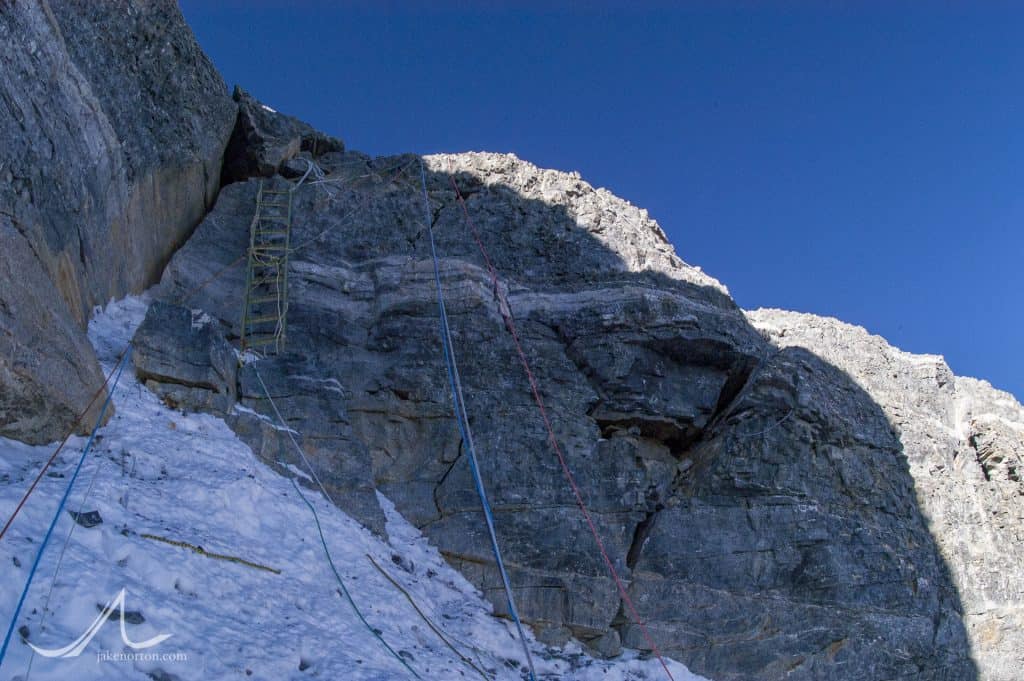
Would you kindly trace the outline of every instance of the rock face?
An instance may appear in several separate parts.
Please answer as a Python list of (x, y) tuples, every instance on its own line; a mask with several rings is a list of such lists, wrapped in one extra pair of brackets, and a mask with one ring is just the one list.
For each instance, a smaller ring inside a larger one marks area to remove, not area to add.
[(227, 417), (237, 400), (237, 374), (238, 364), (235, 352), (209, 317), (186, 308), (165, 303), (155, 303), (149, 308), (146, 318), (134, 336), (133, 357), (137, 375), (172, 408), (185, 405)]
[(940, 356), (907, 354), (888, 345), (884, 339), (837, 320), (777, 310), (757, 310), (748, 316), (778, 347), (807, 349), (845, 371), (871, 396), (898, 430), (914, 482), (917, 502), (951, 572), (962, 603), (972, 650), (982, 678), (1006, 681), (1019, 678), (1024, 660), (1024, 449), (1024, 408), (1009, 394), (996, 390), (983, 381), (955, 376)]
[(271, 177), (279, 172), (286, 173), (290, 176), (301, 175), (307, 166), (292, 167), (287, 163), (304, 151), (311, 159), (327, 153), (344, 152), (343, 141), (321, 133), (302, 121), (279, 113), (261, 103), (236, 85), (233, 96), (239, 107), (237, 120), (226, 150), (223, 168), (223, 179), (226, 184), (256, 176)]
[[(643, 211), (569, 174), (537, 168), (510, 155), (470, 154), (424, 157), (428, 205), (424, 207), (416, 156), (375, 159), (340, 150), (319, 159), (330, 183), (302, 186), (294, 192), (288, 352), (244, 364), (228, 419), (272, 466), (298, 465), (259, 384), (261, 376), (340, 506), (379, 530), (373, 487), (389, 497), (503, 612), (505, 608), (466, 461), (453, 422), (440, 345), (432, 267), (424, 220), (430, 218), (438, 238), (442, 278), (470, 418), (520, 610), (544, 641), (562, 642), (569, 633), (589, 642), (596, 654), (615, 655), (620, 645), (648, 647), (623, 608), (549, 446), (490, 280), (452, 189), (456, 182), (501, 277), (500, 282), (554, 426), (607, 548), (661, 651), (714, 679), (979, 679), (975, 658), (988, 654), (967, 631), (955, 560), (935, 543), (928, 507), (915, 492), (916, 453), (901, 441), (884, 402), (830, 358), (801, 347), (776, 347), (739, 310), (721, 284), (680, 260), (655, 222)], [(178, 316), (210, 315), (230, 343), (237, 339), (245, 283), (242, 268), (220, 271), (245, 252), (258, 182), (250, 180), (225, 186), (214, 209), (166, 269), (158, 294), (169, 301), (215, 276)], [(994, 471), (1012, 468), (1005, 432), (988, 430), (974, 438), (977, 455)], [(1021, 583), (1015, 552), (973, 545), (982, 573), (1001, 568), (1005, 587)], [(157, 391), (176, 389), (174, 368), (151, 378)], [(146, 343), (136, 350), (142, 364), (170, 353)], [(211, 395), (192, 395), (196, 407), (211, 408)], [(159, 339), (163, 315), (146, 321)], [(983, 662), (987, 675), (1002, 662)]]
[(0, 8), (0, 218), (5, 263), (0, 274), (0, 326), (6, 347), (0, 357), (0, 434), (39, 444), (59, 438), (103, 382), (96, 361), (81, 329), (94, 306), (155, 283), (171, 254), (180, 246), (211, 205), (218, 191), (222, 153), (235, 120), (235, 109), (218, 74), (200, 50), (173, 0), (114, 0), (97, 3), (84, 0), (61, 0), (54, 2), (6, 2)]
[[(6, 215), (0, 215), (0, 320), (0, 435), (20, 437), (31, 442), (44, 442), (60, 438), (59, 424), (67, 425), (77, 416), (72, 411), (83, 408), (103, 381), (90, 344), (72, 318), (63, 302), (53, 291), (53, 284), (37, 259), (30, 245)], [(92, 424), (98, 415), (98, 404), (84, 420)]]

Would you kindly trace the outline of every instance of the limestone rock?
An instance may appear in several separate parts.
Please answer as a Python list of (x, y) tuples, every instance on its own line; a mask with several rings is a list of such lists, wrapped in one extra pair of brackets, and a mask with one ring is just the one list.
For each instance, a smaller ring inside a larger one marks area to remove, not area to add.
[(880, 407), (887, 419), (899, 430), (918, 505), (942, 555), (962, 605), (971, 649), (982, 679), (1008, 681), (1019, 678), (1024, 659), (1024, 485), (1020, 480), (1024, 464), (1024, 409), (1011, 395), (994, 389), (986, 382), (955, 376), (940, 356), (910, 354), (894, 348), (880, 337), (834, 319), (765, 308), (747, 314), (751, 320), (775, 345), (805, 348), (846, 372)]
[(291, 170), (288, 175), (300, 174), (305, 171), (305, 164), (295, 168), (287, 163), (303, 151), (307, 152), (314, 158), (324, 153), (345, 151), (343, 141), (317, 131), (309, 125), (292, 117), (281, 114), (257, 100), (237, 85), (232, 96), (238, 104), (238, 117), (225, 153), (223, 172), (223, 183), (235, 182), (256, 176), (270, 177), (282, 170)]
[[(252, 449), (259, 456), (286, 475), (298, 475), (300, 484), (319, 489), (292, 441), (293, 436), (314, 469), (313, 473), (340, 508), (378, 535), (384, 536), (384, 517), (376, 498), (370, 455), (364, 443), (355, 437), (344, 398), (345, 390), (337, 379), (319, 375), (315, 364), (291, 356), (244, 364), (239, 374), (239, 404), (227, 422)], [(288, 432), (281, 426), (267, 397), (267, 392), (274, 401), (292, 432)]]
[[(510, 155), (474, 153), (424, 158), (429, 206), (423, 206), (416, 156), (374, 159), (346, 150), (319, 158), (333, 184), (304, 186), (294, 192), (288, 347), (284, 356), (255, 362), (250, 370), (271, 373), (290, 427), (319, 443), (317, 468), (385, 493), (492, 602), (498, 615), (508, 615), (455, 424), (439, 342), (433, 274), (423, 215), (426, 210), (436, 232), (444, 290), (472, 426), (520, 612), (548, 640), (559, 642), (566, 631), (591, 644), (596, 654), (616, 654), (619, 646), (648, 647), (617, 594), (552, 452), (498, 305), (507, 300), (553, 425), (607, 550), (660, 649), (715, 679), (973, 678), (974, 672), (960, 598), (918, 501), (903, 444), (876, 399), (826, 358), (799, 348), (777, 349), (754, 328), (718, 282), (682, 261), (646, 213), (571, 174), (539, 169)], [(225, 187), (215, 209), (166, 269), (159, 294), (172, 300), (243, 254), (257, 186), (252, 180)], [(246, 367), (241, 377), (243, 404), (254, 412), (234, 426), (271, 463), (284, 451)], [(245, 278), (239, 267), (217, 278), (190, 303), (237, 330)], [(453, 182), (465, 198), (476, 229), (501, 274), (499, 299), (456, 197)], [(980, 433), (976, 441), (994, 468), (1007, 460)]]
[(606, 632), (600, 636), (587, 642), (592, 651), (601, 656), (607, 658), (612, 658), (621, 654), (622, 648), (619, 634), (617, 630), (613, 629)]
[(186, 405), (191, 409), (211, 412), (223, 416), (229, 415), (237, 400), (237, 356), (218, 327), (219, 323), (200, 312), (158, 301), (150, 306), (145, 319), (138, 329), (133, 339), (133, 360), (138, 377), (172, 407)]
[[(99, 369), (92, 346), (68, 313), (63, 303), (52, 291), (52, 283), (28, 243), (6, 216), (0, 216), (0, 325), (0, 435), (35, 443), (44, 443), (59, 439), (103, 383), (104, 378)], [(101, 405), (98, 401), (82, 420), (90, 426), (96, 422)]]
[[(201, 311), (155, 301), (133, 338), (133, 358), (137, 376), (171, 407), (210, 412), (223, 417), (263, 460), (288, 476), (306, 469), (289, 436), (289, 432), (279, 424), (257, 377), (257, 370), (283, 414), (303, 414), (302, 433), (292, 432), (315, 468), (316, 475), (340, 507), (376, 533), (384, 534), (384, 518), (375, 497), (369, 456), (362, 443), (354, 439), (342, 400), (336, 399), (341, 385), (328, 379), (321, 381), (308, 375), (317, 369), (297, 362), (264, 361), (239, 367), (238, 355), (227, 341), (221, 324)], [(313, 486), (314, 480), (307, 471), (300, 481)]]
[(102, 515), (97, 511), (77, 512), (79, 511), (68, 510), (67, 512), (76, 523), (81, 526), (88, 529), (89, 528), (95, 527), (103, 523)]
[[(131, 292), (138, 292), (155, 281), (167, 261), (212, 204), (219, 187), (221, 157), (236, 111), (217, 72), (199, 49), (174, 0), (115, 0), (99, 3), (69, 0), (58, 2), (21, 2), (0, 4), (0, 215), (4, 220), (5, 269), (0, 280), (0, 307), (16, 312), (0, 315), (0, 330), (15, 349), (0, 356), (0, 433), (36, 444), (60, 438), (103, 381), (82, 329), (93, 307)], [(35, 289), (28, 300), (17, 298), (29, 280)]]
[[(758, 678), (823, 678), (843, 669), (842, 678), (969, 678), (971, 670), (957, 596), (921, 515), (899, 441), (878, 405), (838, 370), (802, 348), (788, 348), (771, 356), (755, 371), (747, 385), (689, 453), (695, 463), (677, 479), (677, 492), (653, 518), (629, 588), (637, 602), (652, 604), (658, 645), (718, 679), (745, 679), (750, 670), (734, 664), (739, 658), (758, 670)], [(628, 626), (623, 639), (627, 647), (643, 644), (635, 626)], [(936, 630), (941, 622), (944, 644), (937, 646)]]

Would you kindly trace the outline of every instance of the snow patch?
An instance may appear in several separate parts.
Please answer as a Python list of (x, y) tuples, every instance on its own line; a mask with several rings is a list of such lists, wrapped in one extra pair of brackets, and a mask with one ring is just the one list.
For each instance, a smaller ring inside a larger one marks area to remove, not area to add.
[(213, 320), (208, 314), (201, 310), (192, 309), (191, 312), (191, 329), (194, 331), (199, 330), (213, 322)]
[(151, 301), (151, 295), (147, 292), (137, 296), (129, 296), (118, 301), (110, 301), (105, 308), (96, 307), (88, 326), (88, 337), (94, 347), (98, 358), (103, 365), (115, 363), (130, 341), (138, 327), (144, 319)]
[(321, 378), (303, 375), (293, 375), (293, 378), (297, 379), (321, 384), (326, 386), (329, 391), (344, 395), (345, 393), (341, 384), (337, 379), (329, 377), (327, 378)]
[(299, 435), (298, 431), (285, 426), (279, 425), (276, 420), (269, 417), (243, 405), (237, 403), (231, 408), (235, 413), (253, 416), (280, 432), (290, 433), (294, 435)]

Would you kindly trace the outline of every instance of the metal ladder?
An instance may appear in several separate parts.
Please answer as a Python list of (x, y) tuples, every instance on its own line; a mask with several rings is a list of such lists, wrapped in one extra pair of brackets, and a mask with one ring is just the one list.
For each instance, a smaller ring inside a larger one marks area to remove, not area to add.
[(277, 354), (284, 350), (287, 330), (288, 286), (287, 278), (292, 206), (291, 190), (275, 190), (262, 180), (256, 198), (256, 212), (251, 226), (246, 281), (246, 294), (242, 317), (241, 340), (241, 351), (253, 350), (262, 354)]

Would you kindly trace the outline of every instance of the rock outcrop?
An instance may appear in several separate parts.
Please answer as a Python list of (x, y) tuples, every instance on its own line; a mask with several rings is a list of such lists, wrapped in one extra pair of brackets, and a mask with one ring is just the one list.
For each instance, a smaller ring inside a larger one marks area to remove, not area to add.
[(135, 333), (133, 342), (136, 374), (148, 387), (159, 395), (168, 406), (176, 408), (182, 405), (224, 416), (229, 414), (237, 401), (237, 385), (238, 363), (236, 354), (214, 321), (207, 316), (182, 307), (159, 302), (150, 306), (144, 322)]
[(758, 310), (747, 315), (778, 347), (805, 348), (848, 373), (882, 409), (889, 421), (898, 429), (915, 487), (915, 495), (959, 592), (971, 645), (982, 678), (1005, 681), (1019, 678), (1024, 660), (1024, 521), (1024, 408), (1009, 394), (993, 389), (987, 382), (955, 376), (940, 356), (910, 354), (891, 347), (884, 339), (834, 319), (777, 310)]
[[(456, 182), (501, 275), (501, 285), (559, 437), (613, 560), (661, 650), (714, 679), (977, 679), (978, 636), (967, 630), (954, 557), (936, 544), (928, 508), (915, 492), (916, 455), (895, 429), (886, 404), (830, 357), (799, 347), (776, 347), (734, 304), (723, 285), (678, 258), (659, 227), (645, 212), (567, 173), (539, 169), (510, 155), (476, 154), (425, 157), (428, 206), (423, 205), (417, 157), (371, 158), (339, 150), (319, 158), (329, 182), (301, 187), (294, 193), (288, 351), (243, 365), (228, 420), (265, 460), (287, 472), (296, 463), (257, 380), (261, 375), (341, 507), (380, 531), (372, 488), (380, 490), (504, 611), (503, 600), (468, 469), (453, 423), (441, 353), (425, 213), (437, 233), (442, 277), (470, 418), (520, 610), (545, 641), (578, 636), (603, 656), (647, 644), (625, 613), (553, 457), (481, 256), (467, 230), (452, 184)], [(241, 267), (219, 272), (245, 251), (258, 181), (226, 185), (213, 211), (166, 269), (158, 295), (168, 301), (217, 275), (178, 315), (183, 320), (208, 315), (230, 343), (236, 341), (245, 283)], [(999, 472), (1013, 467), (1002, 432), (974, 437), (977, 458)], [(179, 379), (171, 371), (149, 377), (157, 391), (174, 391)], [(147, 343), (135, 351), (139, 363), (170, 354)], [(1018, 560), (1005, 550), (997, 559), (978, 558), (987, 570)], [(180, 393), (198, 408), (211, 408), (212, 396)], [(146, 322), (159, 338), (161, 312)], [(1005, 584), (1020, 585), (1021, 577), (1007, 569)]]
[(305, 163), (295, 167), (287, 163), (303, 152), (311, 159), (325, 154), (343, 152), (345, 147), (342, 141), (318, 131), (308, 124), (292, 117), (281, 114), (261, 103), (237, 85), (232, 96), (239, 108), (237, 120), (226, 150), (222, 173), (224, 183), (231, 183), (253, 177), (271, 177), (280, 172), (289, 176), (301, 175), (306, 168)]
[(37, 1), (0, 4), (0, 219), (5, 261), (0, 276), (0, 324), (5, 346), (0, 358), (0, 434), (38, 444), (60, 438), (103, 381), (82, 330), (93, 307), (155, 283), (172, 253), (181, 245), (212, 203), (219, 188), (222, 155), (237, 114), (221, 78), (198, 47), (174, 0), (114, 0), (97, 3), (81, 0)]

